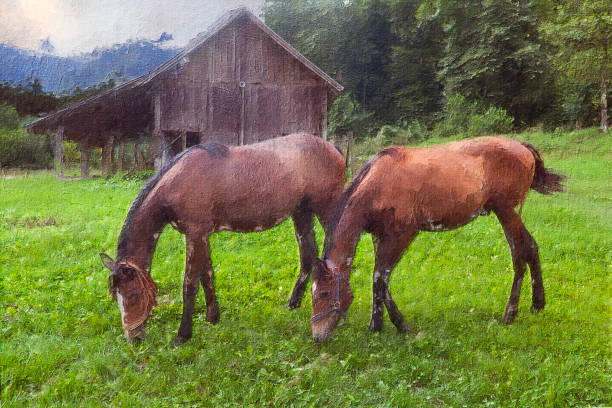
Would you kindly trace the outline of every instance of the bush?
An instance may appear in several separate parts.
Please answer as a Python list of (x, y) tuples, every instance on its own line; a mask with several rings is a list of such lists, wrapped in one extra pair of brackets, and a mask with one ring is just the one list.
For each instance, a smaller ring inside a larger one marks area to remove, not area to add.
[(63, 141), (63, 148), (64, 164), (69, 167), (70, 166), (75, 166), (79, 164), (81, 156), (79, 146), (76, 142), (67, 140)]
[(0, 129), (0, 167), (22, 167), (39, 168), (50, 167), (52, 160), (51, 147), (48, 138), (42, 135), (31, 134), (21, 129), (8, 130), (6, 129)]
[(328, 129), (329, 134), (344, 135), (353, 130), (355, 137), (359, 138), (370, 132), (372, 113), (362, 111), (359, 105), (350, 94), (343, 94), (336, 99), (331, 106), (328, 112), (328, 120), (329, 124)]
[(477, 114), (470, 117), (468, 125), (468, 133), (473, 136), (480, 136), (490, 134), (494, 134), (509, 133), (513, 128), (513, 118), (509, 115), (505, 109), (491, 106), (482, 114)]
[(18, 129), (20, 122), (18, 114), (14, 107), (8, 105), (0, 104), (0, 129)]
[(383, 125), (378, 132), (377, 137), (382, 137), (391, 144), (397, 144), (402, 145), (418, 143), (427, 139), (429, 135), (429, 131), (422, 123), (417, 120), (414, 120), (402, 128), (390, 125)]
[(514, 119), (509, 115), (505, 109), (492, 106), (487, 108), (483, 107), (476, 101), (470, 102), (463, 96), (458, 94), (450, 97), (445, 105), (441, 114), (442, 120), (435, 125), (433, 132), (435, 136), (442, 137), (446, 137), (459, 134), (465, 137), (487, 135), (485, 134), (507, 133), (512, 130)]

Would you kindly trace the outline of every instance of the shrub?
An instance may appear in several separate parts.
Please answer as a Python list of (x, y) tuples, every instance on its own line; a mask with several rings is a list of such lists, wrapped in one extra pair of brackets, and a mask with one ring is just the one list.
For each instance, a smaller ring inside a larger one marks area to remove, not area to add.
[(74, 166), (79, 164), (81, 156), (79, 146), (76, 142), (67, 140), (63, 141), (63, 150), (64, 162), (66, 166)]
[(42, 135), (31, 134), (21, 129), (6, 130), (8, 129), (0, 129), (0, 167), (25, 167), (38, 168), (49, 167), (52, 162), (51, 146), (47, 137)]
[(7, 129), (18, 129), (20, 122), (18, 114), (14, 107), (8, 105), (0, 104), (0, 128)]
[(462, 95), (457, 94), (450, 97), (445, 105), (441, 114), (442, 120), (435, 125), (433, 135), (440, 137), (446, 137), (458, 134), (467, 137), (498, 133), (507, 133), (512, 130), (514, 119), (509, 115), (505, 109), (492, 106), (486, 108), (475, 101), (469, 101)]
[(412, 120), (403, 133), (403, 140), (402, 144), (406, 144), (422, 142), (428, 138), (430, 133), (426, 126), (421, 122), (417, 120)]
[(482, 114), (477, 114), (470, 117), (467, 130), (470, 135), (475, 136), (480, 136), (490, 134), (494, 134), (509, 133), (513, 128), (513, 118), (509, 115), (505, 109), (491, 106)]
[(331, 134), (344, 135), (352, 130), (358, 138), (370, 132), (370, 124), (372, 113), (362, 111), (359, 105), (350, 94), (343, 94), (337, 98), (331, 106), (328, 113), (328, 123), (329, 121), (328, 132)]
[(391, 144), (397, 144), (402, 145), (418, 143), (427, 139), (429, 135), (429, 131), (422, 123), (417, 120), (414, 120), (402, 128), (390, 125), (383, 125), (378, 132), (377, 137), (382, 137), (383, 139)]

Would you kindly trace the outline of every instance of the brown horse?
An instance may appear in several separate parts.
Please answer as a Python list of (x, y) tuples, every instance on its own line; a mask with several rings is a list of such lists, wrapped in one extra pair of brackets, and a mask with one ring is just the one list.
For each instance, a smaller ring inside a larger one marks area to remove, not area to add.
[(214, 142), (192, 147), (179, 155), (144, 186), (130, 208), (121, 231), (117, 247), (117, 261), (101, 253), (102, 263), (110, 270), (109, 289), (119, 306), (126, 338), (144, 339), (145, 324), (155, 305), (156, 287), (150, 275), (152, 258), (158, 238), (165, 225), (170, 224), (186, 236), (186, 265), (183, 287), (183, 314), (175, 344), (180, 344), (192, 336), (192, 316), (199, 281), (204, 289), (207, 307), (206, 321), (215, 323), (220, 319), (214, 286), (214, 278), (209, 249), (209, 235), (217, 231), (229, 231), (248, 232), (266, 230), (292, 216), (300, 253), (300, 272), (287, 305), (291, 309), (299, 306), (318, 251), (313, 228), (314, 214), (325, 227), (345, 182), (345, 167), (342, 155), (329, 143), (315, 136), (304, 134), (295, 134), (241, 147), (228, 147)]
[(532, 311), (544, 308), (545, 300), (537, 245), (513, 208), (523, 204), (530, 188), (544, 194), (562, 190), (561, 182), (564, 177), (545, 168), (539, 152), (532, 145), (500, 137), (484, 137), (425, 148), (391, 147), (380, 152), (364, 166), (343, 192), (328, 226), (322, 259), (315, 262), (312, 287), (313, 305), (311, 332), (316, 341), (328, 339), (341, 316), (345, 314), (352, 301), (352, 294), (348, 282), (354, 253), (362, 231), (372, 232), (375, 251), (375, 265), (373, 275), (373, 300), (370, 330), (377, 331), (382, 328), (383, 302), (386, 307), (390, 318), (400, 332), (409, 329), (391, 296), (388, 285), (391, 272), (408, 246), (420, 231), (445, 231), (463, 226), (479, 216), (494, 212), (502, 225), (511, 251), (515, 274), (514, 281), (504, 317), (505, 323), (511, 323), (516, 315), (522, 280), (527, 264), (530, 268), (533, 288)]

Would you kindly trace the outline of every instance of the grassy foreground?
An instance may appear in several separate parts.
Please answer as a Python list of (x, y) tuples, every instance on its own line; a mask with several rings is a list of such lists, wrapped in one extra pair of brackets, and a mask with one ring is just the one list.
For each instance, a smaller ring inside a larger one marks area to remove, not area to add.
[(193, 339), (179, 348), (169, 347), (180, 321), (184, 247), (183, 237), (169, 227), (161, 237), (151, 273), (159, 288), (159, 304), (149, 322), (146, 342), (132, 346), (123, 339), (118, 308), (106, 292), (106, 272), (99, 262), (98, 251), (114, 255), (117, 237), (126, 213), (142, 182), (111, 179), (60, 181), (49, 175), (0, 180), (0, 285), (2, 406), (314, 406), (608, 406), (612, 404), (610, 359), (611, 333), (612, 142), (594, 130), (565, 134), (522, 134), (517, 137), (531, 141), (543, 151), (546, 164), (568, 175), (567, 193), (547, 198), (532, 191), (522, 212), (525, 224), (539, 244), (548, 307), (538, 315), (529, 314), (531, 287), (525, 278), (518, 317), (511, 327), (500, 323), (513, 276), (509, 250), (495, 216), (482, 217), (462, 229), (441, 233), (421, 233), (410, 247), (392, 276), (391, 291), (414, 331), (400, 336), (386, 317), (382, 333), (368, 333), (371, 299), (372, 243), (364, 234), (358, 248), (351, 282), (355, 296), (346, 326), (337, 329), (331, 343), (316, 345), (309, 336), (310, 296), (307, 292), (301, 309), (290, 311), (283, 307), (297, 274), (298, 252), (290, 221), (269, 231), (253, 234), (218, 233), (212, 237), (212, 252), (222, 321), (216, 326), (206, 325), (203, 293), (198, 294)]

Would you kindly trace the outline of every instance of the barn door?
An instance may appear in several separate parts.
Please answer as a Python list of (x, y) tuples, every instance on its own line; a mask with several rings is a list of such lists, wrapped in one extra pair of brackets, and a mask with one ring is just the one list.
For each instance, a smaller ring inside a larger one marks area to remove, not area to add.
[(238, 145), (240, 141), (241, 107), (241, 101), (240, 90), (236, 83), (212, 83), (210, 89), (210, 120), (208, 130), (210, 136), (209, 140), (231, 145)]

